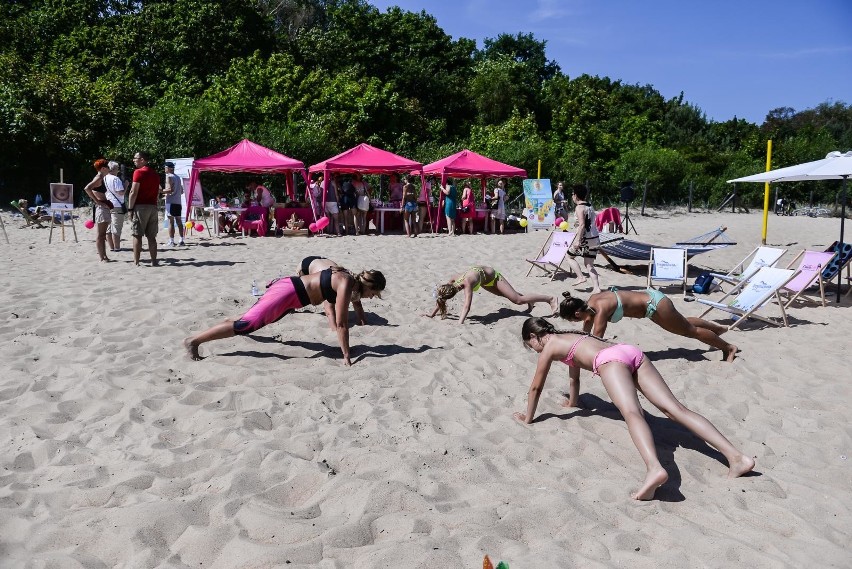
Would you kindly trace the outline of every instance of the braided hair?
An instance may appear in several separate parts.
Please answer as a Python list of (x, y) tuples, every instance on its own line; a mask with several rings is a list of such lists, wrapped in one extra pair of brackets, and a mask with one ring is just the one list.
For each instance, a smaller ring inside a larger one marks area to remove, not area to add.
[(559, 330), (549, 321), (540, 317), (530, 317), (523, 323), (521, 332), (522, 340), (526, 345), (532, 338), (540, 339), (547, 335), (556, 334), (565, 334), (567, 333), (574, 334), (589, 335), (584, 332), (567, 330)]

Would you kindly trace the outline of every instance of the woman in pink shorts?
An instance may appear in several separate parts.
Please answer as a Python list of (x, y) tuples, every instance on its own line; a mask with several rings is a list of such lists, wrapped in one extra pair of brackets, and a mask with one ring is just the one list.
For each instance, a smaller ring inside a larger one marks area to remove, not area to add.
[(183, 341), (191, 359), (200, 360), (199, 346), (204, 342), (249, 334), (280, 319), (288, 313), (308, 305), (318, 305), (325, 301), (335, 306), (337, 336), (343, 353), (344, 365), (351, 366), (348, 324), (348, 307), (354, 295), (359, 298), (381, 297), (381, 291), (385, 289), (386, 279), (380, 271), (364, 271), (356, 275), (342, 267), (334, 266), (316, 273), (277, 279), (267, 285), (267, 290), (247, 312), (238, 318), (231, 318)]
[(568, 400), (562, 404), (567, 407), (579, 407), (579, 380), (581, 368), (600, 376), (604, 387), (626, 422), (630, 434), (646, 466), (646, 476), (641, 486), (631, 497), (637, 500), (650, 500), (657, 488), (667, 481), (668, 475), (658, 459), (652, 434), (638, 399), (639, 390), (653, 404), (669, 418), (685, 426), (707, 443), (719, 450), (728, 460), (730, 478), (741, 476), (754, 468), (754, 460), (737, 449), (705, 417), (688, 409), (677, 400), (655, 367), (638, 347), (626, 344), (610, 344), (596, 337), (577, 332), (561, 332), (549, 322), (541, 318), (528, 318), (522, 327), (522, 338), (526, 346), (539, 354), (537, 369), (528, 393), (527, 412), (512, 415), (519, 421), (526, 424), (532, 423), (540, 396), (552, 363), (558, 361), (568, 365), (570, 379)]

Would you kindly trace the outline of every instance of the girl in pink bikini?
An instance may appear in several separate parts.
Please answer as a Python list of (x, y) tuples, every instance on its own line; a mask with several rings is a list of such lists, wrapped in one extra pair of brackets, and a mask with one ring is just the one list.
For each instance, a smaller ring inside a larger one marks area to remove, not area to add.
[(611, 344), (593, 336), (577, 332), (558, 331), (550, 322), (541, 318), (528, 318), (522, 328), (522, 338), (526, 346), (537, 352), (539, 356), (535, 374), (528, 393), (527, 412), (512, 415), (523, 424), (532, 423), (539, 399), (552, 363), (558, 361), (568, 365), (570, 379), (568, 400), (562, 404), (567, 407), (579, 407), (580, 369), (588, 370), (599, 376), (609, 396), (624, 418), (631, 436), (646, 466), (646, 477), (641, 486), (631, 497), (637, 500), (650, 500), (658, 487), (668, 481), (668, 474), (661, 464), (657, 455), (652, 434), (638, 399), (639, 391), (666, 416), (686, 427), (725, 456), (729, 465), (728, 478), (738, 477), (752, 470), (755, 464), (754, 460), (737, 449), (704, 417), (683, 406), (675, 397), (655, 367), (638, 347), (626, 344)]

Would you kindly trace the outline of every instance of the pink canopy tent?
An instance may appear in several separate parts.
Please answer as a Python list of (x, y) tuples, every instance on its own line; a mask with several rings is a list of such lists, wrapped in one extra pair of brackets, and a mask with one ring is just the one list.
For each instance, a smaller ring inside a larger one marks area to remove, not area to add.
[(410, 172), (415, 175), (419, 175), (421, 179), (421, 189), (423, 185), (422, 164), (378, 148), (362, 143), (320, 163), (310, 166), (309, 173), (323, 172), (323, 211), (325, 211), (325, 205), (330, 173), (353, 173), (386, 174), (402, 172)]
[[(445, 186), (448, 177), (467, 178), (473, 177), (481, 179), (481, 190), (484, 198), (487, 178), (518, 177), (526, 177), (526, 170), (502, 163), (469, 150), (465, 149), (457, 153), (427, 165), (423, 167), (423, 175), (441, 175), (441, 186)], [(442, 210), (443, 193), (439, 199), (438, 217), (439, 223)]]
[(285, 175), (287, 194), (291, 200), (295, 198), (294, 172), (299, 171), (308, 184), (304, 163), (252, 142), (246, 138), (235, 145), (219, 153), (193, 161), (190, 180), (187, 203), (192, 203), (192, 196), (201, 171), (211, 171), (231, 173), (238, 172), (265, 174), (277, 173)]

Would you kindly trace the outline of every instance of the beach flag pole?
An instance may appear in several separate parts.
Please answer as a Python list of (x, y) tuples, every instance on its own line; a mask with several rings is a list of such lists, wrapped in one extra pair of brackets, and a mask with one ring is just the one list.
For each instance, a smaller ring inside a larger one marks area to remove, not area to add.
[[(762, 228), (762, 239), (761, 241), (762, 245), (766, 245), (767, 239), (767, 234), (768, 214), (769, 206), (770, 186), (769, 181), (765, 183), (763, 219)], [(771, 139), (767, 141), (767, 149), (766, 170), (767, 172), (771, 170), (771, 159), (772, 143)]]

